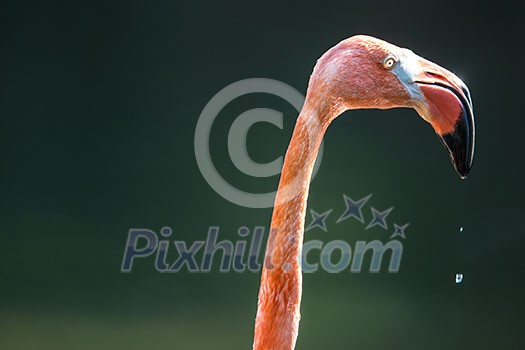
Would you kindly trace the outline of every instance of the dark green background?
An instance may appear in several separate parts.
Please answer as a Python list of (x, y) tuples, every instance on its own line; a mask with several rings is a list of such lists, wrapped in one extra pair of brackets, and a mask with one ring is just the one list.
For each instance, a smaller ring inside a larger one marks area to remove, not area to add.
[[(523, 6), (521, 2), (385, 2), (343, 1), (234, 3), (158, 1), (47, 2), (0, 4), (1, 221), (0, 282), (0, 349), (250, 349), (260, 274), (217, 273), (203, 274), (160, 274), (153, 268), (153, 258), (138, 260), (131, 275), (119, 272), (128, 229), (140, 227), (159, 231), (164, 225), (174, 228), (173, 238), (191, 242), (204, 239), (209, 226), (219, 225), (221, 238), (236, 239), (239, 226), (268, 226), (272, 209), (248, 209), (229, 203), (210, 188), (197, 168), (192, 145), (197, 118), (210, 98), (226, 85), (245, 78), (260, 77), (281, 80), (304, 93), (316, 58), (339, 41), (358, 32), (374, 35), (410, 49), (458, 73), (471, 88), (478, 130), (475, 163), (469, 179), (460, 181), (432, 129), (411, 110), (347, 112), (333, 123), (325, 137), (325, 156), (311, 189), (309, 208), (322, 212), (333, 207), (328, 232), (309, 230), (305, 239), (385, 239), (389, 233), (376, 228), (366, 231), (356, 220), (334, 225), (343, 208), (342, 192), (356, 199), (374, 192), (370, 205), (382, 210), (394, 205), (388, 224), (409, 222), (400, 273), (319, 273), (305, 275), (301, 329), (297, 349), (523, 349), (524, 279), (523, 245), (525, 241), (523, 138)], [(212, 132), (213, 160), (227, 181), (246, 191), (263, 192), (276, 189), (279, 177), (255, 179), (238, 172), (228, 157), (226, 142), (228, 128), (238, 114), (255, 107), (274, 108), (284, 113), (285, 131), (260, 123), (249, 133), (248, 150), (255, 161), (268, 162), (285, 152), (297, 112), (278, 97), (256, 94), (234, 100), (219, 116)], [(455, 272), (465, 273), (461, 286), (454, 283)], [(368, 205), (364, 217), (372, 219)]]

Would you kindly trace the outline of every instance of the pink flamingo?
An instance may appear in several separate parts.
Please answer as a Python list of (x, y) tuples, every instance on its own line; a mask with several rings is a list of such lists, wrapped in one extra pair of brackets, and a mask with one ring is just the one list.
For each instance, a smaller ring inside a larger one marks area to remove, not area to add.
[(349, 109), (372, 108), (385, 109), (399, 107), (414, 108), (423, 119), (429, 122), (449, 152), (452, 163), (462, 179), (470, 172), (474, 150), (474, 124), (472, 103), (468, 89), (462, 81), (452, 73), (408, 50), (369, 36), (359, 35), (344, 40), (326, 52), (318, 61), (310, 78), (305, 102), (299, 116), (286, 154), (274, 207), (260, 287), (253, 348), (257, 350), (293, 350), (297, 339), (300, 316), (300, 307), (302, 288), (302, 278), (300, 261), (303, 241), (304, 221), (311, 174), (321, 141), (328, 126), (341, 113)]

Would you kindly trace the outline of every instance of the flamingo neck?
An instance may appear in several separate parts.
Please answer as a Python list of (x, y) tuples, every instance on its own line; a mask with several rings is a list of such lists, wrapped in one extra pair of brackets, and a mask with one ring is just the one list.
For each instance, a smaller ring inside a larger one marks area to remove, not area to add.
[(302, 286), (302, 276), (300, 263), (302, 251), (305, 214), (310, 180), (319, 148), (324, 134), (330, 122), (340, 111), (332, 104), (306, 103), (299, 116), (286, 154), (276, 198), (266, 252), (259, 293), (259, 300), (255, 327), (254, 350), (290, 350), (294, 349), (299, 327)]

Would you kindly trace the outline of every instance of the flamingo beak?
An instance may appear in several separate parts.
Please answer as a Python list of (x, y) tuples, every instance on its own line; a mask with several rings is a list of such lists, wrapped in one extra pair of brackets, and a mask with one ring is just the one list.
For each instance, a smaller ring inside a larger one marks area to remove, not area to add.
[(472, 166), (474, 150), (475, 130), (472, 102), (468, 88), (457, 76), (441, 67), (421, 57), (418, 63), (422, 70), (413, 78), (422, 93), (421, 98), (416, 103), (415, 108), (422, 118), (430, 123), (449, 153), (453, 166), (462, 179), (466, 178)]

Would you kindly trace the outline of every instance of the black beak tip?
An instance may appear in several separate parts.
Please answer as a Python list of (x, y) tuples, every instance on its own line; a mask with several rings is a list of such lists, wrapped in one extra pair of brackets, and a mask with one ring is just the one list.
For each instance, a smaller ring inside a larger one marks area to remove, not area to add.
[(461, 81), (461, 92), (455, 89), (446, 85), (434, 84), (450, 90), (455, 95), (461, 104), (461, 108), (459, 114), (456, 119), (453, 129), (445, 134), (438, 133), (439, 138), (449, 153), (451, 161), (456, 171), (462, 180), (466, 179), (471, 169), (473, 160), (475, 140), (475, 126), (472, 101), (469, 90), (465, 84)]
[(472, 166), (474, 149), (474, 131), (473, 118), (471, 117), (471, 113), (462, 113), (455, 126), (454, 130), (444, 135), (440, 135), (440, 139), (449, 152), (451, 161), (456, 171), (461, 178), (465, 180), (470, 171)]
[(461, 179), (464, 180), (466, 179), (470, 171), (470, 167), (466, 168), (464, 168), (458, 169), (457, 167), (455, 168)]

